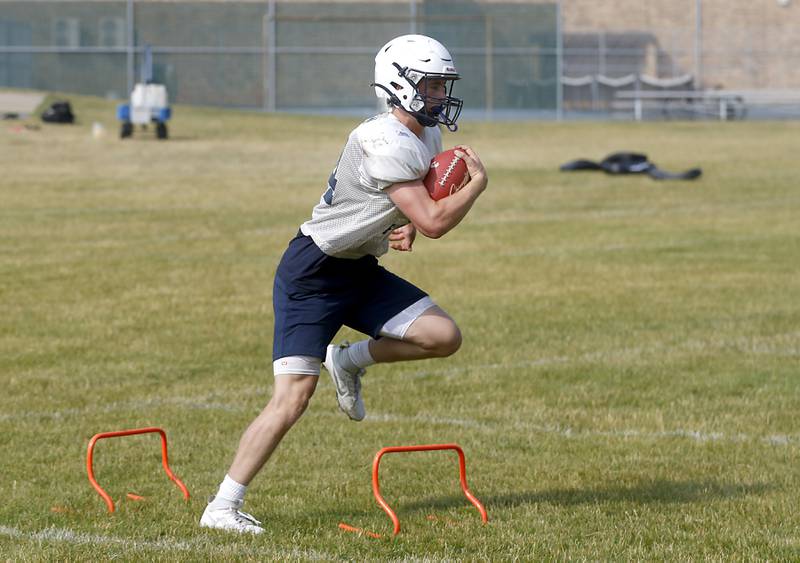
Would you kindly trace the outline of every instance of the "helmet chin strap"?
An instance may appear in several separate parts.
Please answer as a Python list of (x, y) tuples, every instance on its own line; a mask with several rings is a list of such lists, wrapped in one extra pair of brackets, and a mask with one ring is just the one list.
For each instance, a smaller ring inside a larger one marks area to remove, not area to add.
[(448, 123), (447, 120), (443, 122), (439, 120), (439, 116), (446, 108), (442, 105), (434, 106), (428, 113), (434, 119), (437, 124), (441, 124), (445, 126), (451, 132), (457, 131), (458, 127), (455, 123)]
[(437, 114), (432, 115), (427, 112), (423, 111), (419, 111), (415, 112), (408, 112), (416, 118), (417, 122), (426, 127), (433, 127), (439, 124)]

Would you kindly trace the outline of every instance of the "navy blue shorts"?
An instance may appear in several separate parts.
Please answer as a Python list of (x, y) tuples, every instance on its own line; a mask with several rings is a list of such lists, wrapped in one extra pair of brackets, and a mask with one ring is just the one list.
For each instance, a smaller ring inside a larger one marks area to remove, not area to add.
[(289, 356), (310, 356), (324, 359), (327, 346), (343, 324), (377, 339), (383, 325), (394, 316), (426, 296), (425, 292), (379, 265), (376, 257), (370, 255), (357, 259), (336, 258), (324, 254), (309, 236), (299, 234), (290, 243), (279, 264), (275, 277), (273, 292), (274, 321), (273, 360)]

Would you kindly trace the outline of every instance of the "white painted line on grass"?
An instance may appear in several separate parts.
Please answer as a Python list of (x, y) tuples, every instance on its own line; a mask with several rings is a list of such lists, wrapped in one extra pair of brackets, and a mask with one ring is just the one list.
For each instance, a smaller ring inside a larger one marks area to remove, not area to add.
[(403, 377), (418, 378), (423, 378), (433, 376), (440, 376), (449, 377), (461, 375), (468, 371), (472, 371), (506, 369), (547, 366), (559, 364), (566, 364), (580, 358), (570, 358), (566, 356), (556, 356), (556, 357), (532, 359), (513, 362), (493, 363), (445, 368), (430, 370), (421, 370), (404, 375)]
[(213, 539), (202, 541), (195, 539), (188, 540), (166, 539), (150, 540), (126, 538), (78, 532), (63, 528), (50, 527), (37, 531), (26, 531), (0, 524), (0, 535), (17, 540), (41, 543), (64, 543), (74, 545), (118, 546), (130, 551), (169, 551), (194, 552), (202, 556), (210, 553), (221, 556), (228, 555), (248, 555), (257, 559), (268, 557), (276, 557), (282, 559), (296, 558), (316, 560), (333, 560), (334, 556), (317, 550), (283, 549), (266, 546), (239, 545), (235, 544), (220, 545), (213, 543)]
[[(364, 422), (419, 423), (459, 427), (488, 432), (505, 432), (510, 430), (524, 432), (559, 435), (566, 438), (597, 437), (654, 439), (686, 438), (696, 442), (720, 442), (743, 443), (756, 441), (775, 446), (791, 446), (800, 445), (800, 435), (773, 434), (764, 436), (753, 436), (746, 434), (727, 434), (719, 432), (709, 432), (680, 428), (662, 431), (648, 431), (637, 429), (603, 430), (577, 430), (559, 425), (537, 424), (514, 420), (493, 422), (437, 416), (420, 413), (413, 416), (370, 412)], [(70, 409), (59, 411), (0, 416), (0, 421), (13, 419), (32, 418), (59, 419), (68, 416), (96, 414), (121, 409), (159, 408), (173, 406), (202, 410), (214, 410), (228, 412), (251, 412), (256, 413), (258, 409), (235, 404), (202, 402), (202, 397), (194, 398), (175, 398), (122, 402), (107, 405), (97, 408)], [(339, 412), (309, 412), (306, 418), (340, 418)], [(506, 364), (481, 366), (481, 368), (498, 367), (510, 367)]]
[(656, 343), (651, 345), (583, 353), (573, 356), (557, 356), (506, 362), (492, 363), (428, 370), (421, 370), (410, 373), (403, 377), (423, 378), (433, 376), (442, 376), (449, 378), (463, 374), (468, 371), (511, 369), (593, 362), (608, 365), (616, 365), (633, 360), (640, 360), (649, 355), (669, 353), (693, 353), (723, 350), (752, 355), (767, 355), (775, 357), (800, 357), (800, 332), (792, 332), (763, 336), (739, 337), (731, 339), (718, 338), (708, 339), (691, 339), (675, 344)]
[(752, 436), (745, 434), (727, 434), (720, 432), (705, 432), (680, 428), (662, 431), (649, 431), (634, 429), (606, 430), (578, 430), (557, 425), (544, 425), (515, 421), (491, 423), (467, 419), (446, 418), (419, 414), (412, 416), (383, 413), (368, 413), (365, 422), (414, 423), (423, 423), (462, 427), (480, 431), (496, 432), (501, 431), (519, 431), (531, 433), (553, 434), (569, 438), (592, 438), (599, 437), (622, 438), (658, 439), (685, 438), (699, 443), (712, 442), (722, 442), (743, 443), (756, 441), (775, 446), (787, 446), (800, 444), (800, 437), (781, 434), (762, 436)]
[[(421, 378), (442, 375), (445, 379), (463, 375), (467, 371), (530, 368), (579, 362), (597, 362), (610, 364), (633, 359), (640, 359), (649, 354), (680, 351), (693, 353), (722, 349), (757, 355), (800, 356), (800, 331), (773, 335), (740, 337), (732, 339), (690, 339), (674, 345), (657, 343), (647, 347), (635, 347), (587, 353), (575, 356), (558, 356), (510, 362), (492, 363), (413, 372), (404, 377)], [(736, 435), (717, 432), (705, 432), (681, 428), (659, 432), (630, 429), (604, 431), (591, 429), (576, 431), (569, 427), (537, 425), (520, 421), (502, 421), (490, 423), (480, 421), (438, 417), (421, 414), (410, 416), (372, 413), (367, 420), (375, 422), (419, 422), (464, 427), (493, 432), (512, 430), (561, 435), (565, 437), (601, 437), (656, 439), (671, 438), (686, 438), (699, 442), (750, 442), (757, 441), (776, 446), (800, 445), (800, 437), (781, 434), (762, 436)], [(234, 413), (258, 410), (238, 403), (220, 403), (218, 393), (191, 397), (173, 397), (111, 403), (99, 406), (52, 411), (0, 414), (0, 422), (25, 419), (59, 419), (71, 416), (97, 414), (124, 409), (140, 409), (176, 406), (190, 409), (224, 411)], [(328, 416), (334, 413), (316, 413), (312, 416)], [(260, 387), (253, 386), (254, 394)]]
[(108, 536), (87, 534), (73, 531), (68, 529), (50, 527), (39, 531), (24, 531), (17, 528), (0, 525), (0, 535), (23, 540), (42, 542), (67, 543), (77, 545), (118, 545), (123, 546), (127, 549), (150, 549), (155, 550), (186, 551), (193, 548), (188, 542), (182, 541), (161, 539), (157, 540), (135, 540)]
[[(407, 373), (402, 377), (423, 378), (434, 376), (449, 378), (460, 376), (469, 371), (529, 368), (592, 362), (610, 365), (617, 365), (634, 360), (640, 360), (649, 355), (656, 354), (682, 352), (692, 353), (722, 350), (747, 354), (792, 357), (800, 357), (800, 331), (764, 336), (744, 336), (731, 339), (691, 339), (675, 344), (656, 343), (652, 345), (591, 352), (569, 356), (558, 356), (528, 359), (518, 361), (491, 363), (436, 369), (428, 369)], [(40, 411), (12, 413), (0, 413), (0, 422), (25, 419), (57, 419), (86, 414), (96, 414), (128, 408), (152, 408), (167, 405), (178, 405), (190, 408), (234, 412), (240, 412), (251, 409), (238, 405), (218, 402), (219, 392), (212, 395), (189, 397), (175, 397), (108, 403), (102, 406), (63, 409), (58, 411)], [(260, 393), (261, 387), (254, 387), (252, 393)], [(268, 398), (265, 394), (265, 405)]]
[(27, 419), (53, 419), (57, 420), (73, 416), (109, 413), (124, 409), (135, 409), (158, 408), (164, 406), (172, 406), (176, 405), (199, 410), (211, 410), (233, 412), (238, 412), (249, 410), (239, 405), (233, 405), (216, 402), (205, 402), (202, 397), (192, 398), (174, 397), (176, 398), (121, 401), (105, 404), (101, 406), (91, 406), (80, 408), (71, 408), (54, 411), (38, 411), (4, 414), (0, 414), (0, 422)]

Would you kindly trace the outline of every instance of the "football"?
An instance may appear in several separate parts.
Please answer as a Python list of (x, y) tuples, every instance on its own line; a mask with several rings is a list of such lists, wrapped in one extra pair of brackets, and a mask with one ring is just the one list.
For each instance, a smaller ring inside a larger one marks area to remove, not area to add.
[(432, 159), (429, 170), (423, 181), (426, 188), (433, 200), (439, 200), (449, 196), (461, 189), (470, 180), (466, 164), (462, 158), (455, 155), (455, 149), (449, 149), (438, 154)]

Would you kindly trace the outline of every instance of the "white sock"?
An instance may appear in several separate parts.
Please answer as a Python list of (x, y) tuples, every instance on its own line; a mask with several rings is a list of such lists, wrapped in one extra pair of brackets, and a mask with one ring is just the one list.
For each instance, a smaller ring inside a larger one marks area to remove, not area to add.
[[(356, 369), (368, 367), (376, 363), (369, 351), (369, 339), (354, 343), (345, 350), (347, 358), (344, 363), (352, 363)], [(351, 366), (345, 365), (346, 369), (351, 370)]]
[(248, 487), (239, 483), (234, 480), (227, 474), (220, 485), (219, 489), (213, 500), (210, 504), (220, 508), (225, 507), (233, 506), (243, 500), (245, 494)]

